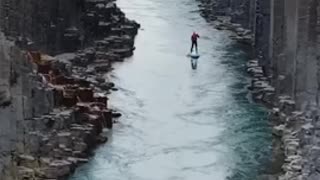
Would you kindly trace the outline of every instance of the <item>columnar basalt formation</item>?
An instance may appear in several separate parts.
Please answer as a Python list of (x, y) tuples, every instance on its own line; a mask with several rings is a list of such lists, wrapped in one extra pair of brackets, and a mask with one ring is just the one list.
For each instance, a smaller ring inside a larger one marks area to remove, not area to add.
[[(263, 103), (272, 109), (270, 118), (275, 126), (273, 133), (275, 137), (281, 141), (281, 148), (275, 146), (275, 150), (282, 149), (284, 157), (283, 161), (282, 172), (276, 175), (282, 180), (307, 179), (320, 179), (318, 156), (320, 152), (319, 147), (319, 96), (320, 88), (319, 65), (320, 5), (320, 0), (246, 0), (237, 1), (229, 0), (225, 1), (215, 0), (199, 0), (201, 4), (202, 15), (209, 20), (214, 20), (217, 29), (226, 30), (230, 30), (236, 33), (230, 37), (241, 43), (245, 43), (251, 46), (253, 51), (254, 59), (248, 62), (247, 67), (247, 71), (252, 77), (252, 82), (249, 88), (251, 91), (255, 100)], [(253, 37), (245, 39), (242, 32), (247, 32)], [(271, 178), (271, 176), (266, 176), (263, 178)]]
[(0, 104), (0, 180), (23, 179), (65, 179), (81, 163), (85, 163), (90, 152), (97, 144), (104, 142), (108, 139), (101, 134), (105, 128), (111, 129), (115, 120), (120, 114), (109, 108), (107, 94), (114, 89), (114, 85), (103, 76), (112, 69), (112, 62), (120, 61), (124, 58), (132, 55), (134, 50), (134, 38), (139, 27), (137, 23), (127, 19), (114, 2), (107, 0), (80, 0), (62, 1), (58, 0), (38, 1), (33, 0), (19, 1), (0, 0), (0, 28), (0, 61), (1, 65)]

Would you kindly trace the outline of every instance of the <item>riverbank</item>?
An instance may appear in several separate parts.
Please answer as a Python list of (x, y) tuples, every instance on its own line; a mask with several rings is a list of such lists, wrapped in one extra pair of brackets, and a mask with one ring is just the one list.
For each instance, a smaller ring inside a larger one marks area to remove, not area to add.
[[(17, 108), (16, 115), (21, 116), (21, 120), (15, 118), (13, 122), (19, 125), (11, 138), (16, 138), (13, 144), (7, 147), (11, 149), (11, 155), (6, 157), (6, 161), (0, 165), (2, 170), (1, 179), (67, 179), (74, 171), (78, 165), (88, 162), (88, 158), (95, 147), (109, 139), (102, 134), (105, 128), (111, 129), (117, 117), (121, 115), (108, 107), (108, 94), (116, 90), (113, 83), (105, 79), (104, 75), (112, 70), (112, 63), (121, 61), (126, 57), (132, 56), (134, 49), (134, 39), (140, 26), (139, 24), (126, 18), (124, 14), (112, 1), (104, 0), (100, 1), (85, 1), (86, 11), (85, 18), (91, 23), (90, 27), (94, 26), (94, 36), (86, 35), (88, 42), (82, 44), (83, 50), (77, 50), (73, 47), (79, 47), (79, 37), (77, 28), (70, 29), (63, 36), (67, 37), (68, 47), (75, 50), (74, 54), (69, 48), (68, 53), (49, 55), (42, 51), (37, 51), (36, 46), (30, 47), (23, 41), (16, 42), (23, 50), (18, 49), (14, 44), (10, 43), (12, 47), (5, 47), (16, 50), (2, 53), (14, 53), (18, 61), (15, 65), (18, 75), (15, 85), (22, 91), (17, 94), (13, 91), (9, 102), (3, 105), (1, 112), (5, 117), (9, 117), (11, 108)], [(12, 64), (10, 57), (6, 55), (8, 64)]]
[[(319, 152), (317, 137), (318, 117), (318, 91), (317, 87), (318, 82), (316, 74), (318, 73), (315, 52), (312, 52), (317, 45), (313, 43), (315, 38), (307, 40), (303, 37), (312, 36), (312, 32), (307, 32), (305, 28), (297, 28), (300, 27), (309, 27), (300, 21), (284, 17), (306, 17), (305, 14), (309, 14), (310, 24), (318, 24), (312, 19), (318, 19), (311, 12), (317, 12), (318, 3), (305, 3), (303, 7), (300, 2), (294, 6), (290, 6), (283, 1), (274, 2), (266, 1), (257, 1), (245, 0), (234, 2), (228, 2), (216, 0), (200, 0), (201, 4), (200, 6), (203, 16), (214, 24), (216, 29), (225, 30), (232, 30), (236, 35), (236, 37), (231, 37), (240, 43), (249, 45), (253, 54), (252, 60), (247, 63), (247, 71), (252, 78), (249, 89), (255, 101), (264, 105), (270, 110), (270, 114), (269, 118), (273, 128), (273, 154), (270, 167), (267, 171), (266, 175), (262, 175), (259, 179), (279, 179), (283, 180), (294, 179), (319, 179), (317, 160), (317, 156)], [(243, 37), (238, 38), (239, 32), (247, 32), (251, 38), (247, 38), (249, 43), (243, 42)], [(314, 9), (309, 11), (305, 9)], [(308, 58), (308, 62), (304, 61)]]
[[(272, 142), (273, 150), (272, 157), (270, 157), (270, 164), (265, 165), (268, 167), (256, 178), (260, 180), (275, 180), (284, 173), (283, 169), (283, 165), (289, 165), (290, 161), (288, 162), (287, 154), (284, 153), (283, 142), (290, 138), (292, 136), (283, 139), (282, 129), (279, 130), (279, 119), (274, 115), (279, 113), (279, 108), (276, 108), (275, 99), (275, 88), (271, 86), (271, 79), (265, 75), (265, 69), (260, 64), (258, 59), (253, 60), (249, 60), (245, 65), (245, 69), (250, 77), (251, 81), (247, 86), (252, 98), (255, 102), (263, 105), (269, 109), (270, 113), (270, 123), (274, 128), (273, 138)], [(199, 5), (201, 14), (208, 22), (212, 24), (215, 29), (225, 31), (229, 31), (232, 33), (229, 37), (237, 43), (241, 45), (251, 58), (256, 58), (255, 39), (255, 32), (245, 27), (251, 27), (246, 25), (243, 20), (240, 20), (232, 16), (230, 7), (218, 1), (208, 1), (200, 0), (200, 5)], [(285, 109), (284, 104), (282, 104), (281, 112)], [(280, 128), (284, 126), (281, 124)]]

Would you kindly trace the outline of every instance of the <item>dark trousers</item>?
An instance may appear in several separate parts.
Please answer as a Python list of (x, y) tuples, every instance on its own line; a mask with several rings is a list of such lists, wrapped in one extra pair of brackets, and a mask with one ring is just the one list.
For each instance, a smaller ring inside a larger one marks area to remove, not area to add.
[(195, 47), (196, 51), (197, 52), (198, 52), (197, 43), (197, 41), (192, 41), (191, 50), (190, 51), (191, 53), (194, 47)]

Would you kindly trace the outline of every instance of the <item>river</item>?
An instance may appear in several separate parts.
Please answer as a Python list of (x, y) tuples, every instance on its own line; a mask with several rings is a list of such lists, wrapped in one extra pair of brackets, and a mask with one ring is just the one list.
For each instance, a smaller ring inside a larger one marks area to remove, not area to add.
[[(265, 167), (271, 156), (271, 131), (267, 121), (267, 115), (264, 109), (249, 101), (247, 88), (248, 78), (245, 72), (245, 63), (248, 59), (247, 55), (230, 40), (227, 32), (217, 31), (199, 15), (197, 4), (196, 0), (118, 0), (117, 3), (130, 19), (134, 19), (140, 23), (142, 27), (136, 39), (136, 50), (133, 56), (118, 64), (114, 65), (115, 70), (108, 75), (119, 89), (110, 96), (110, 103), (112, 107), (120, 110), (123, 115), (109, 134), (109, 142), (99, 147), (96, 151), (90, 162), (80, 167), (69, 180), (253, 180)], [(199, 52), (201, 56), (197, 63), (197, 69), (192, 69), (190, 59), (186, 56), (190, 48), (190, 36), (193, 31), (197, 31), (200, 35), (199, 44)]]

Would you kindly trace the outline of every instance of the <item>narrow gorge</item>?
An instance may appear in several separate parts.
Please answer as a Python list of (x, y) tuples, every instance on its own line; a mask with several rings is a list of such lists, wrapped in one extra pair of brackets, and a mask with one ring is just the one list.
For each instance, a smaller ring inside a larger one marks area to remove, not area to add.
[[(116, 0), (48, 0), (44, 1), (30, 0), (0, 0), (0, 172), (0, 180), (98, 180), (110, 178), (114, 180), (173, 179), (270, 180), (320, 180), (319, 168), (320, 140), (319, 100), (320, 87), (319, 48), (320, 0)], [(199, 50), (201, 55), (196, 68), (190, 68), (190, 61), (186, 56), (190, 47), (189, 37), (194, 30), (200, 33)]]

